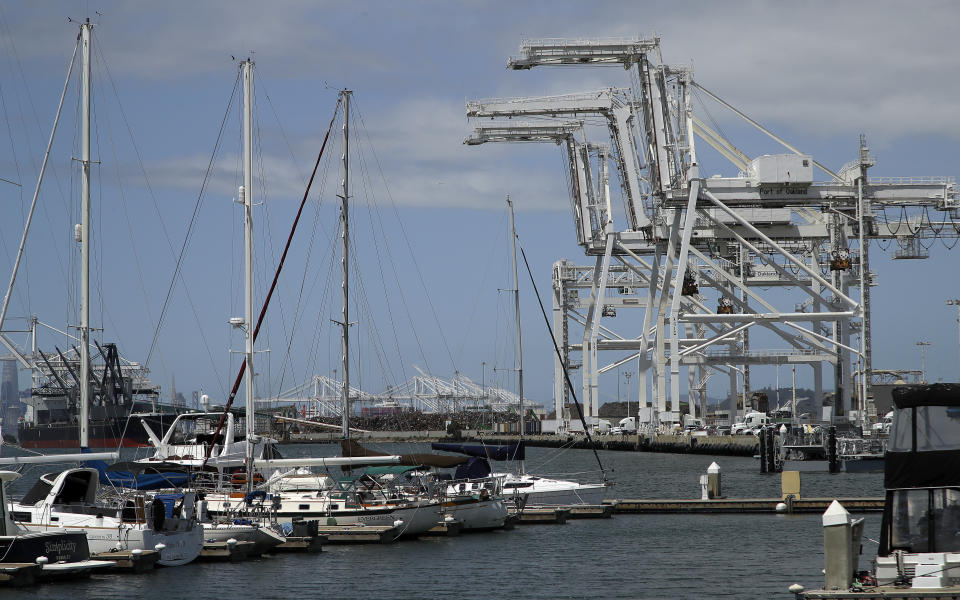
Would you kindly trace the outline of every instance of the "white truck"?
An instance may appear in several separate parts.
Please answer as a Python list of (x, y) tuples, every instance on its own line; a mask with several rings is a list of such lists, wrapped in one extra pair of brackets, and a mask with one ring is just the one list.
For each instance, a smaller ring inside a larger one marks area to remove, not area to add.
[(637, 422), (636, 417), (627, 417), (622, 419), (618, 423), (618, 425), (611, 430), (611, 434), (635, 434), (637, 431)]
[(770, 417), (764, 413), (756, 411), (750, 411), (744, 415), (744, 421), (733, 424), (731, 431), (731, 435), (744, 435), (750, 433), (754, 433), (762, 427), (771, 424)]

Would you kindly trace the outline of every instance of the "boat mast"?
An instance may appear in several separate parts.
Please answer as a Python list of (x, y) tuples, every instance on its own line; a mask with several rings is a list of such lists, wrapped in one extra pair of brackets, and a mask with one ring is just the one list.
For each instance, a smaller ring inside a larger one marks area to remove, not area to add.
[(348, 191), (349, 179), (349, 134), (350, 102), (352, 91), (344, 89), (339, 93), (344, 109), (342, 130), (343, 136), (342, 168), (341, 207), (340, 221), (342, 236), (341, 260), (342, 280), (342, 312), (340, 325), (342, 329), (341, 336), (341, 366), (342, 372), (341, 395), (342, 417), (342, 436), (344, 440), (349, 439), (349, 415), (350, 411), (349, 398), (349, 297), (348, 277), (349, 273), (348, 265), (349, 251)]
[(241, 75), (243, 82), (243, 178), (244, 184), (240, 191), (244, 210), (245, 280), (245, 310), (244, 314), (245, 332), (245, 409), (246, 487), (248, 494), (253, 488), (253, 468), (255, 425), (254, 384), (254, 371), (253, 262), (253, 220), (252, 115), (253, 75), (253, 61), (249, 58), (241, 63)]
[(81, 246), (81, 304), (79, 333), (80, 337), (80, 394), (79, 441), (81, 450), (89, 448), (89, 429), (90, 355), (89, 351), (90, 337), (90, 175), (90, 139), (91, 91), (90, 87), (91, 73), (91, 61), (92, 25), (88, 18), (81, 26), (81, 94), (82, 100), (81, 119), (81, 222), (79, 235)]
[[(524, 437), (525, 419), (523, 405), (523, 377), (522, 344), (519, 307), (519, 291), (515, 226), (513, 205), (508, 194), (506, 199), (510, 212), (510, 221), (512, 252), (514, 287), (514, 301), (517, 348), (517, 363), (520, 422), (520, 427), (519, 436), (521, 443)], [(520, 474), (523, 475), (525, 471), (525, 461), (520, 461)]]

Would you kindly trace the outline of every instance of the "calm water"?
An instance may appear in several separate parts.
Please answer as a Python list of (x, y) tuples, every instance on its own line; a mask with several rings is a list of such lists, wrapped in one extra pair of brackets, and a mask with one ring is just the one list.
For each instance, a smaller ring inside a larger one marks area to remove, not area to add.
[[(514, 530), (417, 540), (377, 546), (326, 546), (321, 554), (269, 557), (237, 564), (209, 563), (159, 570), (145, 575), (97, 575), (87, 582), (52, 584), (26, 590), (0, 591), (0, 596), (28, 599), (91, 598), (137, 599), (214, 597), (219, 598), (442, 598), (485, 599), (507, 597), (515, 599), (608, 597), (613, 598), (793, 598), (785, 589), (793, 582), (812, 588), (822, 583), (822, 529), (819, 515), (730, 515), (618, 515), (608, 520), (575, 520), (559, 526), (523, 526)], [(698, 477), (714, 459), (722, 467), (723, 493), (729, 497), (778, 497), (779, 476), (761, 475), (754, 459), (643, 453), (601, 452), (601, 458), (616, 480), (611, 498), (698, 498)], [(802, 494), (809, 497), (882, 496), (882, 474), (803, 474)], [(590, 451), (528, 448), (528, 471), (536, 473), (589, 472), (597, 469)], [(335, 454), (339, 448), (331, 445), (286, 446), (284, 456)], [(880, 514), (867, 514), (865, 537), (879, 539)], [(421, 445), (380, 445), (379, 450), (410, 452)], [(875, 553), (876, 545), (865, 538), (863, 569)]]

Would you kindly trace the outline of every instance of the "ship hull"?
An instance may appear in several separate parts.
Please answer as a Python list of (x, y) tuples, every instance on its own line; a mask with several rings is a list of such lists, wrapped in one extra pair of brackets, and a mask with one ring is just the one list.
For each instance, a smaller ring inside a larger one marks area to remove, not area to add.
[[(138, 419), (143, 419), (157, 434), (162, 436), (177, 415), (169, 415), (152, 415), (133, 418), (128, 423), (126, 419), (119, 419), (104, 423), (93, 423), (89, 428), (89, 448), (123, 448), (144, 447), (149, 446), (149, 439)], [(21, 423), (18, 429), (18, 439), (20, 447), (39, 449), (68, 449), (79, 448), (79, 426), (74, 424), (59, 424), (37, 425)]]

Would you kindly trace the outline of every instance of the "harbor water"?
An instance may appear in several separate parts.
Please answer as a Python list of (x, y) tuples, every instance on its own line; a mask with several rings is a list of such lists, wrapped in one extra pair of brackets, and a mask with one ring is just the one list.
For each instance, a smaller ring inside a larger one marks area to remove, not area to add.
[[(200, 563), (138, 575), (96, 575), (87, 581), (58, 583), (0, 593), (26, 599), (97, 598), (124, 600), (213, 596), (224, 598), (448, 598), (469, 599), (510, 598), (518, 600), (540, 598), (793, 598), (785, 589), (793, 582), (811, 588), (822, 584), (823, 536), (819, 514), (621, 515), (601, 520), (571, 520), (563, 525), (517, 526), (514, 530), (462, 535), (449, 538), (425, 538), (386, 545), (327, 545), (321, 554), (265, 557), (240, 563)], [(699, 477), (714, 460), (722, 467), (723, 495), (734, 498), (779, 497), (780, 476), (760, 474), (756, 459), (638, 452), (601, 452), (601, 459), (616, 482), (608, 498), (699, 498)], [(803, 497), (883, 496), (882, 473), (850, 474), (803, 473)], [(527, 471), (536, 474), (582, 473), (584, 478), (596, 475), (597, 464), (591, 451), (527, 448)], [(861, 568), (865, 568), (875, 553), (880, 525), (880, 513), (867, 514)], [(283, 447), (284, 457), (333, 455), (340, 450), (337, 445), (293, 445)], [(378, 450), (408, 452), (428, 448), (417, 444), (377, 445)], [(32, 471), (12, 491), (20, 495), (39, 471)]]

